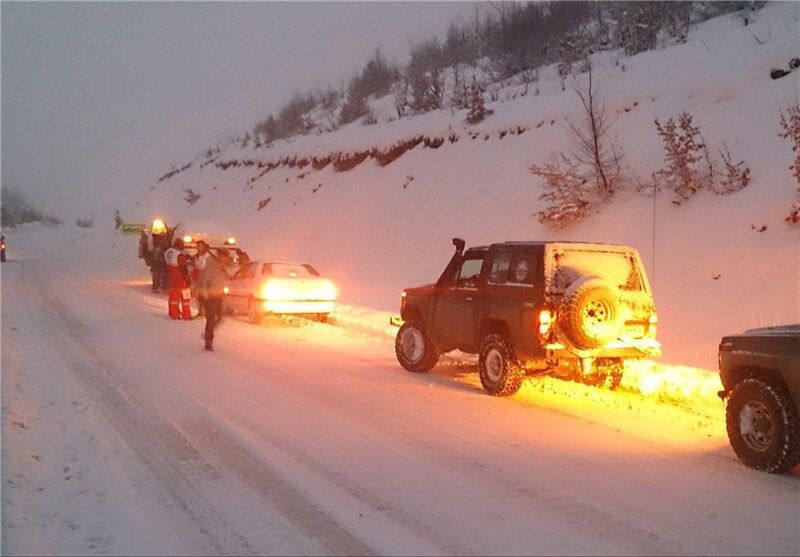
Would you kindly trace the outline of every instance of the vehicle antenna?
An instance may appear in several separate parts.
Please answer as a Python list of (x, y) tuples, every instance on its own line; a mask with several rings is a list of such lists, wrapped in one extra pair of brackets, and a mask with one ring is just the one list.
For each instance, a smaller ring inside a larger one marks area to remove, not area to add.
[(651, 249), (652, 257), (652, 279), (653, 287), (655, 287), (656, 273), (656, 200), (658, 189), (658, 184), (654, 181), (653, 186), (653, 202), (652, 225), (652, 251)]

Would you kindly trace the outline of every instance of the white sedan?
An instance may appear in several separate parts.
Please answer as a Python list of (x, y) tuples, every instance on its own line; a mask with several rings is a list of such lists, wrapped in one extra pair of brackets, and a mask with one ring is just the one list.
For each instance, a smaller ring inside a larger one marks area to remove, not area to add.
[(223, 303), (226, 313), (233, 315), (247, 315), (251, 323), (260, 323), (264, 315), (272, 314), (279, 315), (290, 314), (306, 316), (321, 321), (325, 321), (334, 308), (338, 289), (333, 282), (321, 276), (311, 265), (299, 263), (288, 263), (253, 261), (239, 269), (231, 279), (229, 289)]

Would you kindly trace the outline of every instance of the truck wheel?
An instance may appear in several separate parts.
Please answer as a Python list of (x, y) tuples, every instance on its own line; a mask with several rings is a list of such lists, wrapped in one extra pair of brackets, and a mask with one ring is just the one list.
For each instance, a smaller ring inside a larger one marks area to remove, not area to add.
[(490, 334), (485, 339), (482, 345), (479, 356), (479, 372), (481, 383), (485, 391), (494, 396), (509, 396), (514, 394), (520, 389), (526, 373), (517, 360), (511, 342), (503, 336), (498, 334)]
[(568, 341), (578, 349), (585, 350), (600, 348), (618, 338), (624, 324), (617, 289), (606, 281), (597, 277), (591, 277), (576, 282), (566, 293), (559, 313), (560, 329)]
[(259, 325), (263, 319), (263, 313), (259, 309), (257, 303), (252, 299), (248, 301), (247, 311), (248, 321), (252, 324)]
[(796, 409), (786, 389), (778, 385), (772, 385), (758, 379), (749, 378), (739, 383), (732, 389), (727, 401), (726, 414), (727, 431), (732, 448), (741, 461), (748, 466), (762, 471), (774, 473), (786, 472), (800, 463), (800, 420)]
[(400, 328), (396, 336), (395, 345), (396, 356), (402, 367), (411, 372), (426, 372), (435, 366), (439, 359), (439, 353), (425, 330), (422, 326), (412, 321), (407, 321)]

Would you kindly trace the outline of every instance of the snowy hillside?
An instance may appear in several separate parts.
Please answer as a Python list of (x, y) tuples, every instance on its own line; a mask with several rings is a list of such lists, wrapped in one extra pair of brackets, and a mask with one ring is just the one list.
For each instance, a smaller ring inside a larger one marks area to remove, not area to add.
[[(395, 311), (401, 288), (435, 280), (451, 254), (450, 237), (461, 236), (471, 245), (508, 240), (556, 239), (624, 243), (639, 249), (654, 287), (666, 362), (715, 368), (716, 346), (722, 334), (756, 326), (800, 320), (800, 232), (782, 222), (796, 198), (796, 185), (788, 167), (793, 156), (788, 142), (778, 136), (780, 111), (799, 101), (800, 70), (774, 81), (769, 74), (772, 67), (785, 67), (800, 47), (800, 4), (779, 2), (761, 9), (747, 27), (733, 14), (707, 21), (691, 31), (687, 43), (628, 57), (606, 52), (596, 56), (594, 63), (608, 111), (616, 117), (612, 129), (622, 145), (629, 173), (643, 180), (663, 166), (663, 147), (652, 123), (689, 112), (714, 151), (726, 142), (735, 160), (743, 159), (753, 172), (750, 186), (725, 198), (702, 192), (678, 206), (667, 190), (654, 201), (630, 186), (596, 214), (572, 227), (557, 232), (539, 223), (534, 214), (542, 209), (540, 181), (528, 169), (571, 147), (567, 119), (579, 118), (579, 101), (569, 86), (563, 92), (552, 66), (541, 73), (539, 95), (520, 96), (512, 86), (502, 92), (497, 102), (486, 102), (495, 113), (474, 127), (464, 124), (465, 112), (447, 109), (369, 126), (356, 122), (331, 133), (298, 137), (266, 147), (233, 145), (180, 165), (167, 177), (146, 185), (121, 212), (127, 222), (145, 222), (159, 214), (172, 223), (215, 220), (230, 227), (253, 257), (309, 261), (339, 283), (342, 302)], [(200, 196), (194, 204), (186, 202), (187, 191)], [(374, 102), (378, 109), (391, 101), (386, 98)]]

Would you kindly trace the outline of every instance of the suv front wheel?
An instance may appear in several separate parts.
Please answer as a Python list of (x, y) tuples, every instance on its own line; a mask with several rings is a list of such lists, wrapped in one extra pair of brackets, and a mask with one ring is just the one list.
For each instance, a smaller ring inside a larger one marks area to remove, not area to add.
[(400, 328), (395, 339), (395, 354), (402, 367), (411, 372), (426, 372), (435, 366), (439, 359), (439, 353), (422, 326), (412, 321), (407, 321)]
[(497, 334), (489, 334), (485, 339), (482, 345), (479, 356), (479, 372), (481, 383), (486, 392), (495, 396), (509, 396), (514, 394), (520, 389), (526, 373), (516, 358), (511, 342), (504, 336)]
[(751, 378), (738, 383), (732, 390), (728, 398), (726, 412), (727, 431), (732, 448), (743, 463), (750, 467), (767, 472), (784, 472), (790, 470), (800, 462), (800, 425), (797, 410), (785, 389), (778, 385), (772, 385), (758, 379)]

